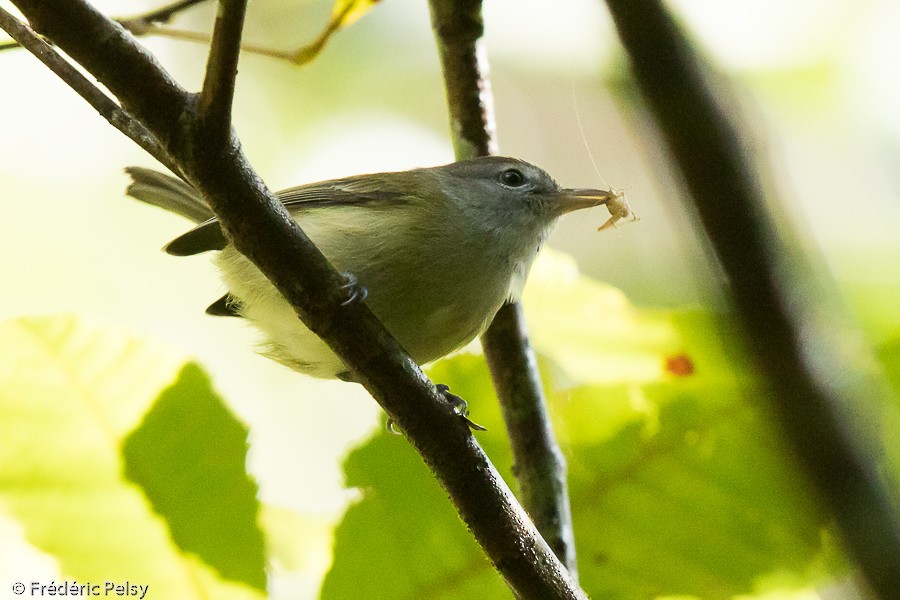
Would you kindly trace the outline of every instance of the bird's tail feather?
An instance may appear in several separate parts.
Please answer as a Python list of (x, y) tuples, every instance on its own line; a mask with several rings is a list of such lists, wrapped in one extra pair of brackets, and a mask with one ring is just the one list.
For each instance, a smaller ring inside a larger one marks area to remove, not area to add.
[(125, 172), (133, 179), (125, 192), (132, 197), (145, 203), (159, 207), (182, 216), (196, 223), (201, 223), (213, 218), (214, 214), (203, 199), (193, 187), (181, 180), (154, 170), (141, 167), (126, 167)]

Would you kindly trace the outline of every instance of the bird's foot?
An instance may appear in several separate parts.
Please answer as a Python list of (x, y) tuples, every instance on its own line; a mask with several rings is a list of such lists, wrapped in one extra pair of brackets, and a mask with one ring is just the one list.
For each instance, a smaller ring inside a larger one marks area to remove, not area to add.
[(340, 273), (345, 281), (341, 286), (342, 291), (346, 294), (346, 298), (341, 302), (341, 306), (348, 306), (355, 303), (365, 301), (368, 295), (368, 289), (359, 283), (355, 275), (349, 272)]
[(479, 431), (486, 431), (486, 428), (476, 423), (468, 418), (469, 412), (467, 402), (459, 396), (451, 393), (449, 387), (445, 384), (437, 384), (436, 387), (438, 392), (442, 394), (446, 400), (450, 403), (457, 414), (462, 417), (471, 429)]
[[(481, 431), (487, 431), (485, 427), (467, 418), (469, 413), (467, 403), (464, 399), (457, 395), (450, 393), (450, 388), (445, 384), (436, 384), (436, 389), (451, 405), (455, 413), (461, 417), (472, 430)], [(402, 431), (397, 429), (392, 418), (388, 417), (386, 423), (386, 427), (389, 432), (398, 435), (402, 435)]]
[(388, 432), (395, 435), (403, 435), (403, 432), (396, 427), (394, 421), (390, 416), (386, 420), (385, 426)]

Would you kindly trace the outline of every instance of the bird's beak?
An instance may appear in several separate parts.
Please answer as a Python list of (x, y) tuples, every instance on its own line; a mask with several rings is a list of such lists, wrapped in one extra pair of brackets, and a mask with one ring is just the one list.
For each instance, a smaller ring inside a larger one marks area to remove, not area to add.
[(554, 195), (555, 201), (553, 208), (557, 216), (580, 209), (602, 205), (614, 200), (617, 196), (611, 191), (607, 191), (592, 189), (561, 189)]

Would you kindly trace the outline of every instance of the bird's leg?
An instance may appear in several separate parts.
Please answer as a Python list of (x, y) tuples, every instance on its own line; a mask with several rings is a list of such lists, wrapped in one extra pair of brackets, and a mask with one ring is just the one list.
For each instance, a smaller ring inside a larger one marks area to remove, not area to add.
[(349, 272), (341, 273), (345, 283), (341, 285), (341, 289), (345, 292), (347, 296), (345, 300), (341, 302), (341, 306), (347, 306), (357, 302), (364, 302), (368, 295), (368, 289), (359, 283), (355, 275)]
[[(464, 399), (457, 395), (450, 393), (450, 388), (445, 384), (436, 384), (437, 391), (450, 403), (453, 408), (454, 412), (460, 416), (472, 430), (481, 431), (486, 431), (487, 429), (471, 420), (468, 417), (469, 412), (467, 407), (467, 403)], [(386, 423), (386, 427), (391, 434), (402, 435), (402, 432), (395, 427), (393, 419), (388, 417)]]
[(448, 385), (444, 384), (436, 384), (436, 388), (453, 407), (455, 412), (460, 415), (466, 417), (469, 413), (467, 403), (464, 399), (457, 395), (450, 393), (450, 389)]

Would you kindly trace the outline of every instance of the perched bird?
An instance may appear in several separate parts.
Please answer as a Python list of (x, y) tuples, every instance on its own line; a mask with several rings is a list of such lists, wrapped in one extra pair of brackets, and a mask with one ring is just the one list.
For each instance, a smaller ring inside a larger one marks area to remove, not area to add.
[[(359, 296), (418, 364), (425, 364), (455, 351), (482, 333), (505, 301), (518, 299), (535, 256), (560, 216), (573, 210), (622, 201), (621, 194), (593, 189), (563, 189), (543, 170), (522, 160), (502, 157), (483, 157), (431, 168), (356, 176), (303, 185), (275, 194), (334, 267), (359, 285)], [(348, 369), (323, 341), (303, 325), (292, 308), (266, 277), (228, 242), (212, 212), (197, 191), (182, 180), (148, 169), (131, 166), (125, 171), (134, 179), (126, 192), (134, 198), (184, 216), (199, 224), (164, 247), (170, 255), (185, 256), (212, 250), (220, 251), (214, 260), (229, 291), (207, 308), (209, 314), (245, 317), (263, 333), (262, 354), (297, 371), (320, 378), (349, 378)]]

